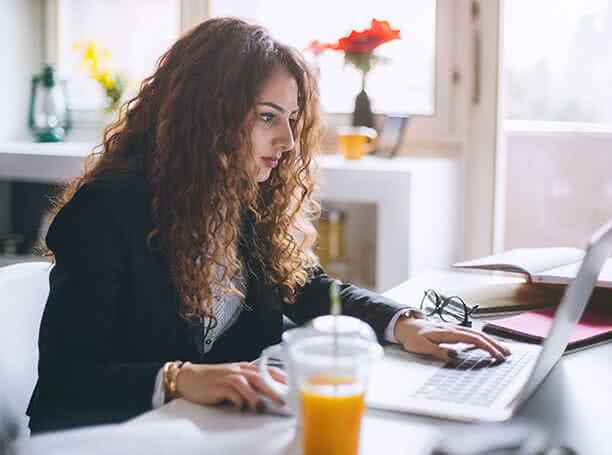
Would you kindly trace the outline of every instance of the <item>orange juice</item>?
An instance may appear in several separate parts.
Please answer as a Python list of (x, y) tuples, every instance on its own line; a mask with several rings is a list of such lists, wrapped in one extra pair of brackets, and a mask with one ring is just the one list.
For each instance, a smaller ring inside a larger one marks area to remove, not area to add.
[(303, 427), (303, 439), (304, 455), (357, 455), (358, 451), (361, 418), (365, 409), (364, 396), (363, 390), (356, 386), (352, 378), (348, 377), (318, 376), (310, 379), (300, 392)]

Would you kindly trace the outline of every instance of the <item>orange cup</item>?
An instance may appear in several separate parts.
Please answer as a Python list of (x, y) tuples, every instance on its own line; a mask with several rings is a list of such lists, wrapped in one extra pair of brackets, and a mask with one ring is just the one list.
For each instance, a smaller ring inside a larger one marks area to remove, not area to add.
[(286, 385), (273, 380), (268, 371), (268, 360), (274, 347), (267, 347), (262, 354), (259, 370), (265, 383), (283, 397), (288, 407), (298, 418), (304, 455), (358, 455), (361, 423), (366, 407), (364, 399), (373, 363), (384, 355), (381, 347), (376, 341), (376, 337), (371, 327), (354, 317), (343, 315), (325, 315), (314, 319), (308, 327), (291, 329), (283, 334), (283, 350), (281, 355), (287, 367), (288, 380)]
[(358, 455), (361, 420), (366, 408), (365, 403), (363, 385), (355, 383), (354, 379), (350, 377), (338, 377), (322, 375), (317, 377), (311, 377), (300, 392), (303, 429), (303, 443), (304, 455)]
[(342, 127), (337, 130), (339, 153), (349, 160), (353, 160), (360, 159), (370, 151), (373, 141), (377, 136), (376, 129), (365, 127)]

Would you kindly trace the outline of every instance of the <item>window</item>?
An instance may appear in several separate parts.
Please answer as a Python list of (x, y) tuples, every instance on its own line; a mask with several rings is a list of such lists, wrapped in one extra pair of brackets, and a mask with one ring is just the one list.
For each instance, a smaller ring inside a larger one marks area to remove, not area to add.
[[(375, 112), (429, 115), (434, 114), (436, 25), (436, 0), (411, 0), (395, 1), (343, 0), (339, 1), (313, 0), (306, 2), (289, 2), (285, 0), (218, 0), (211, 2), (211, 14), (215, 16), (232, 15), (255, 21), (269, 28), (278, 39), (303, 51), (314, 39), (324, 42), (334, 42), (354, 29), (359, 30), (369, 27), (371, 19), (388, 20), (393, 28), (401, 30), (402, 39), (386, 43), (377, 49), (377, 54), (389, 59), (388, 63), (383, 63), (374, 68), (368, 77), (367, 88)], [(353, 111), (355, 95), (360, 91), (360, 75), (354, 68), (343, 65), (343, 53), (328, 50), (316, 59), (321, 71), (320, 89), (323, 109), (331, 113), (346, 113)]]
[(504, 72), (505, 118), (515, 120), (529, 120), (612, 123), (612, 118), (612, 31), (612, 0), (541, 0), (536, 2), (529, 0), (512, 0), (504, 2)]
[(504, 99), (504, 142), (502, 182), (499, 212), (504, 225), (498, 238), (503, 249), (523, 247), (565, 246), (584, 247), (592, 232), (609, 219), (612, 196), (609, 171), (612, 167), (612, 90), (612, 1), (608, 0), (543, 0), (535, 2), (524, 0), (509, 0), (504, 3), (504, 48), (503, 61)]
[(93, 110), (104, 106), (104, 95), (99, 85), (84, 72), (79, 70), (80, 55), (72, 50), (74, 42), (93, 39), (99, 46), (108, 48), (112, 55), (112, 70), (126, 73), (131, 82), (130, 91), (135, 93), (141, 80), (152, 73), (159, 57), (169, 48), (180, 32), (180, 8), (178, 0), (132, 0), (128, 2), (121, 0), (107, 0), (103, 2), (96, 0), (57, 0), (58, 12), (57, 18), (59, 30), (57, 44), (59, 70), (69, 81), (69, 96), (72, 108), (76, 110)]

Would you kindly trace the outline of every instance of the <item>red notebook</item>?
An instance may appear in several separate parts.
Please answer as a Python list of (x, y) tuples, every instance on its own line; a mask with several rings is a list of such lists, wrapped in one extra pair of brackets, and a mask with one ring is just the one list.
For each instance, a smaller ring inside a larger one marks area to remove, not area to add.
[[(550, 331), (556, 309), (555, 306), (539, 310), (524, 312), (520, 314), (492, 321), (484, 324), (483, 331), (493, 334), (522, 341), (540, 344)], [(571, 335), (566, 351), (570, 351), (607, 340), (612, 339), (612, 313), (600, 310), (591, 310), (587, 309)]]

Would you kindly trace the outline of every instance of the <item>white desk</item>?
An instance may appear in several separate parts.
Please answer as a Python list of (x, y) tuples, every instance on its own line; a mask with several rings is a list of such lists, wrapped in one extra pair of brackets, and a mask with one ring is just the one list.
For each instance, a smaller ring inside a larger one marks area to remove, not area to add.
[[(176, 400), (158, 409), (146, 413), (124, 424), (104, 427), (100, 430), (82, 430), (62, 435), (38, 436), (22, 443), (23, 453), (80, 453), (76, 450), (66, 452), (66, 448), (80, 443), (92, 453), (109, 453), (113, 451), (95, 450), (96, 443), (106, 444), (122, 436), (131, 440), (131, 447), (140, 447), (142, 453), (163, 453), (162, 443), (169, 440), (193, 450), (180, 453), (201, 453), (249, 455), (299, 454), (299, 436), (296, 430), (295, 420), (291, 418), (243, 413), (235, 409), (195, 405), (182, 400)], [(609, 433), (609, 422), (612, 409), (612, 342), (564, 356), (536, 392), (510, 422), (532, 422), (541, 426), (558, 442), (573, 448), (581, 455), (612, 454)], [(363, 421), (360, 449), (361, 455), (380, 454), (426, 454), (437, 437), (446, 425), (463, 425), (467, 431), (474, 430), (475, 426), (468, 424), (455, 424), (436, 419), (368, 409)], [(414, 288), (409, 281), (387, 294), (399, 299), (410, 299)], [(117, 453), (130, 453), (126, 446), (113, 442)]]
[[(234, 409), (195, 405), (182, 400), (176, 400), (156, 410), (144, 414), (126, 423), (38, 436), (19, 441), (17, 454), (48, 455), (83, 454), (123, 454), (142, 453), (155, 454), (178, 453), (185, 455), (195, 454), (252, 455), (297, 455), (301, 453), (299, 438), (294, 419), (290, 418), (244, 413)], [(612, 363), (612, 343), (565, 356), (518, 414), (510, 422), (534, 423), (544, 428), (557, 442), (573, 448), (580, 455), (603, 455), (612, 453), (609, 435), (609, 417), (612, 406)], [(464, 425), (467, 431), (474, 431), (474, 426), (467, 424), (454, 424), (440, 420), (403, 414), (369, 410), (364, 417), (360, 442), (360, 454), (411, 455), (423, 455), (428, 454), (438, 435), (442, 433), (447, 425)]]
[[(376, 289), (381, 292), (401, 283), (415, 274), (424, 270), (444, 268), (456, 261), (458, 232), (458, 207), (456, 190), (457, 174), (456, 161), (452, 159), (396, 158), (392, 160), (370, 157), (355, 161), (348, 161), (339, 156), (327, 155), (321, 157), (322, 185), (317, 196), (328, 201), (371, 203), (376, 204)], [(52, 183), (64, 182), (80, 173), (84, 160), (93, 148), (93, 144), (74, 142), (47, 144), (25, 143), (0, 144), (0, 180), (19, 180)]]
[[(528, 400), (511, 422), (532, 422), (539, 425), (549, 433), (555, 441), (575, 449), (580, 455), (601, 454), (612, 454), (608, 428), (612, 404), (612, 342), (563, 356), (560, 361), (533, 396)], [(247, 415), (246, 419), (236, 411), (209, 407), (203, 409), (189, 403), (178, 401), (138, 417), (134, 422), (172, 421), (183, 416), (224, 444), (224, 439), (236, 438), (232, 433), (218, 433), (214, 431), (215, 426), (238, 426), (238, 434), (253, 432), (253, 446), (264, 448), (260, 453), (299, 453), (295, 446), (295, 426), (291, 420), (280, 417)], [(364, 419), (360, 454), (412, 454), (427, 453), (432, 441), (445, 425), (451, 424), (438, 419), (382, 411), (368, 410)], [(423, 287), (435, 286), (436, 282), (452, 283), (454, 287), (473, 286), (476, 281), (480, 281), (485, 285), (516, 282), (517, 278), (493, 274), (482, 274), (462, 272), (433, 272), (405, 282), (384, 294), (399, 301), (417, 304)], [(235, 446), (237, 451), (224, 453), (240, 453), (239, 447), (251, 446), (247, 439)], [(277, 429), (266, 436), (267, 425)], [(464, 425), (468, 431), (471, 425), (456, 423), (452, 425)], [(223, 424), (217, 423), (220, 418)]]
[[(602, 454), (612, 454), (609, 433), (610, 415), (612, 408), (612, 342), (563, 356), (541, 386), (510, 422), (533, 422), (546, 430), (556, 442), (571, 447), (581, 455)], [(222, 453), (239, 454), (246, 447), (254, 447), (256, 451), (248, 453), (277, 454), (298, 454), (294, 420), (272, 416), (241, 415), (238, 411), (208, 407), (202, 408), (183, 401), (178, 401), (138, 417), (132, 422), (172, 422), (180, 418), (186, 418), (207, 434), (211, 439), (232, 449)], [(468, 431), (474, 425), (444, 422), (438, 419), (374, 410), (368, 410), (364, 418), (360, 454), (412, 454), (427, 453), (433, 440), (446, 425), (464, 425)], [(399, 301), (414, 301), (421, 292), (421, 283), (428, 285), (438, 278), (458, 285), (463, 279), (467, 285), (473, 285), (480, 275), (474, 273), (436, 272), (406, 282), (384, 294)], [(517, 279), (493, 274), (481, 276), (483, 284), (511, 282)], [(223, 428), (235, 428), (235, 432), (216, 431)]]
[[(556, 442), (571, 447), (582, 455), (612, 453), (609, 435), (609, 421), (612, 408), (612, 363), (612, 343), (565, 356), (534, 395), (510, 422), (536, 423), (547, 431)], [(177, 400), (157, 410), (145, 414), (124, 425), (161, 422), (172, 423), (184, 418), (197, 427), (213, 449), (210, 453), (241, 454), (248, 448), (248, 454), (299, 454), (299, 440), (294, 419), (266, 415), (260, 416), (227, 408), (201, 407), (181, 400)], [(360, 455), (377, 454), (392, 455), (427, 454), (436, 438), (444, 429), (444, 425), (464, 425), (467, 431), (474, 427), (469, 424), (451, 423), (436, 419), (389, 412), (369, 410), (364, 418), (360, 446)], [(223, 448), (217, 453), (214, 448)]]

